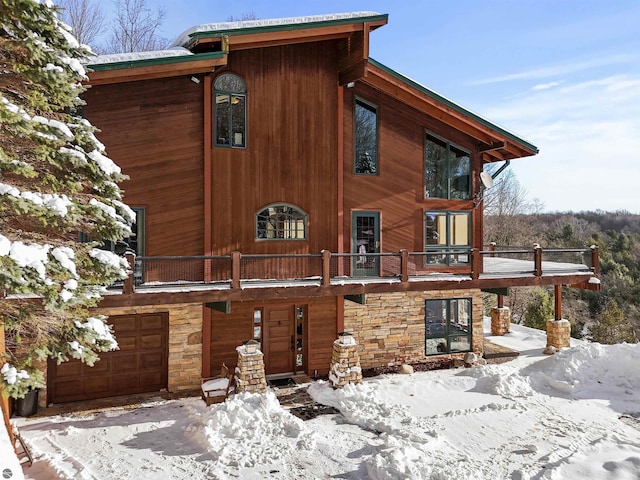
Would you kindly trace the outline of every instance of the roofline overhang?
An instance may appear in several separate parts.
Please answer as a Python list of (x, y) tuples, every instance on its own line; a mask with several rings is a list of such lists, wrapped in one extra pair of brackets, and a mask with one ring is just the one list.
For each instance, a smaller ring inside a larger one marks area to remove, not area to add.
[(227, 54), (220, 52), (208, 52), (195, 54), (132, 60), (108, 63), (88, 64), (88, 79), (85, 83), (92, 85), (100, 85), (178, 76), (212, 72), (217, 67), (227, 65)]
[(529, 142), (420, 84), (369, 57), (365, 75), (361, 80), (365, 83), (395, 97), (401, 101), (429, 114), (449, 125), (460, 130), (475, 139), (485, 162), (506, 160), (534, 155), (539, 153), (539, 149)]
[(225, 41), (229, 50), (235, 50), (316, 41), (328, 40), (347, 37), (352, 33), (364, 30), (366, 24), (369, 31), (387, 24), (388, 20), (388, 13), (378, 15), (358, 17), (293, 24), (271, 25), (244, 28), (194, 32), (189, 35), (189, 40), (181, 46), (193, 51), (206, 44)]

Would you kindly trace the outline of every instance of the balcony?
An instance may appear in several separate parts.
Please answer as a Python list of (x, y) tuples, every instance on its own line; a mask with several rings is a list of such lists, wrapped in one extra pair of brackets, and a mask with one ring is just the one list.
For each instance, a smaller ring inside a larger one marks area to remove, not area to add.
[(489, 289), (539, 285), (567, 285), (599, 291), (598, 247), (594, 246), (586, 249), (543, 249), (537, 246), (523, 249), (497, 248), (493, 245), (481, 250), (433, 250), (422, 252), (401, 251), (388, 253), (333, 253), (326, 250), (317, 254), (243, 254), (236, 252), (221, 256), (128, 257), (133, 266), (132, 274), (124, 283), (122, 291), (111, 289), (102, 304), (123, 303), (114, 298), (119, 293), (138, 298), (126, 300), (127, 304), (143, 304), (147, 295), (166, 296), (170, 304), (185, 301), (227, 301), (372, 293), (480, 288)]

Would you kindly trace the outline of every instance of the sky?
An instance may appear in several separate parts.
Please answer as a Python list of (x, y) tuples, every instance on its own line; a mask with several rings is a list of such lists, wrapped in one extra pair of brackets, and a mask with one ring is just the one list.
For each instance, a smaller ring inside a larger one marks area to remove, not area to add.
[(531, 200), (540, 199), (546, 211), (623, 210), (640, 214), (640, 3), (636, 0), (464, 0), (396, 1), (368, 0), (286, 0), (270, 1), (242, 0), (231, 2), (215, 0), (146, 0), (149, 6), (165, 8), (166, 16), (161, 35), (172, 40), (189, 27), (253, 13), (260, 19), (360, 11), (373, 11), (389, 14), (388, 24), (371, 33), (370, 56), (382, 63), (514, 133), (537, 146), (540, 152), (537, 156), (513, 161), (510, 166)]
[[(281, 406), (271, 387), (266, 395), (241, 393), (208, 408), (199, 396), (167, 401), (153, 395), (137, 405), (70, 412), (65, 414), (13, 419), (35, 458), (33, 466), (24, 468), (24, 477), (33, 480), (87, 479), (177, 479), (310, 480), (334, 478), (357, 480), (485, 479), (548, 480), (572, 479), (633, 480), (640, 478), (640, 370), (640, 344), (603, 345), (571, 339), (572, 347), (550, 356), (542, 353), (546, 343), (546, 332), (512, 324), (510, 333), (500, 337), (490, 336), (490, 320), (485, 318), (484, 333), (489, 340), (520, 352), (516, 359), (503, 363), (364, 378), (363, 383), (334, 390), (326, 380), (301, 385), (313, 399), (292, 395), (291, 389), (280, 391)], [(11, 462), (10, 447), (0, 428), (0, 472), (10, 468), (16, 480), (22, 476), (15, 461)], [(303, 422), (289, 408), (307, 405), (307, 412), (322, 410), (324, 414)], [(322, 409), (323, 404), (336, 410)]]

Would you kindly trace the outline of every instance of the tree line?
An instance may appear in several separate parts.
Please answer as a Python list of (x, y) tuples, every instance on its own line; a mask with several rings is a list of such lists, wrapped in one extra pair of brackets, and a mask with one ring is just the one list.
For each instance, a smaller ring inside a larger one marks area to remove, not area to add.
[[(623, 210), (612, 212), (599, 210), (578, 212), (542, 213), (542, 204), (538, 200), (530, 201), (513, 173), (507, 170), (485, 194), (484, 243), (494, 242), (499, 246), (513, 246), (530, 248), (534, 242), (545, 248), (585, 248), (595, 244), (599, 248), (601, 291), (597, 292), (563, 287), (563, 317), (571, 322), (573, 338), (585, 338), (607, 344), (625, 342), (636, 343), (640, 329), (640, 216)], [(511, 289), (507, 302), (512, 311), (513, 321), (541, 329), (546, 329), (546, 321), (554, 317), (553, 292), (551, 288), (523, 287)], [(488, 295), (487, 302), (494, 301)]]
[[(149, 51), (167, 49), (172, 42), (161, 34), (164, 21), (166, 17), (166, 10), (161, 6), (153, 8), (148, 5), (146, 0), (113, 0), (111, 3), (115, 12), (112, 17), (105, 12), (104, 3), (97, 0), (58, 0), (62, 18), (71, 28), (74, 35), (80, 43), (90, 46), (94, 53), (101, 54), (110, 54)], [(237, 17), (229, 16), (226, 21), (241, 21), (258, 19), (252, 11)], [(174, 32), (175, 36), (180, 32)]]

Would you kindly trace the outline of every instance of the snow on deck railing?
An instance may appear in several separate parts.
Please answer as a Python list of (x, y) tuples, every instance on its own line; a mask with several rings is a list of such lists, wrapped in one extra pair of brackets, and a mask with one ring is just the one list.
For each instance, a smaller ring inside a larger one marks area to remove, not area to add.
[(227, 284), (232, 289), (278, 282), (279, 286), (283, 281), (329, 286), (334, 279), (338, 284), (350, 279), (358, 279), (407, 282), (411, 278), (418, 281), (443, 275), (464, 277), (474, 279), (507, 277), (517, 275), (531, 275), (535, 276), (586, 273), (599, 274), (597, 247), (593, 246), (587, 249), (533, 248), (513, 248), (497, 249), (492, 245), (484, 250), (461, 248), (431, 248), (423, 252), (371, 252), (335, 253), (325, 250), (318, 254), (242, 254), (238, 252), (217, 256), (142, 256), (129, 259), (133, 266), (126, 293), (133, 293), (135, 287), (204, 284)]

